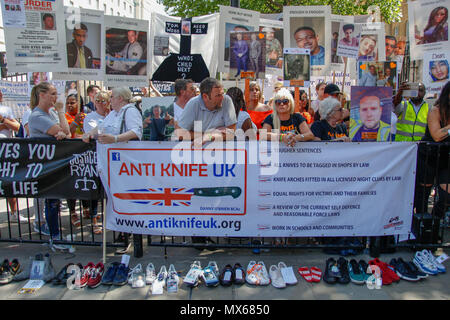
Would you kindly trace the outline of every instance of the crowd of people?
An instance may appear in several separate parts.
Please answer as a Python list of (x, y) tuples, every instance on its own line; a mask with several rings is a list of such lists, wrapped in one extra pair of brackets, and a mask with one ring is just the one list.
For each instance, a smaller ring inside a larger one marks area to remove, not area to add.
[[(427, 88), (420, 83), (418, 97), (405, 99), (402, 94), (406, 87), (402, 84), (393, 99), (393, 114), (397, 121), (387, 124), (375, 119), (377, 114), (382, 114), (379, 99), (374, 96), (360, 98), (360, 120), (352, 125), (345, 95), (336, 84), (319, 83), (315, 88), (318, 98), (311, 103), (305, 91), (300, 91), (300, 104), (296, 107), (293, 93), (280, 82), (275, 84), (273, 97), (266, 100), (258, 83), (250, 82), (248, 102), (244, 97), (244, 93), (238, 86), (225, 89), (221, 82), (214, 78), (206, 78), (199, 84), (199, 94), (193, 80), (177, 79), (174, 84), (176, 96), (167, 111), (159, 106), (152, 107), (151, 115), (143, 116), (140, 107), (140, 102), (127, 87), (119, 87), (106, 91), (95, 85), (87, 88), (89, 102), (82, 107), (78, 94), (69, 94), (63, 102), (58, 100), (56, 88), (48, 82), (42, 82), (32, 88), (30, 102), (30, 109), (22, 118), (26, 138), (81, 139), (85, 142), (96, 141), (103, 144), (109, 144), (143, 139), (144, 130), (150, 129), (150, 140), (190, 140), (202, 144), (214, 141), (233, 140), (237, 132), (243, 132), (251, 139), (266, 139), (283, 143), (289, 146), (305, 141), (351, 141), (356, 136), (365, 135), (374, 139), (367, 141), (390, 141), (381, 137), (396, 131), (395, 141), (419, 141), (450, 142), (450, 107), (449, 102), (450, 82), (445, 85), (435, 105), (431, 106), (424, 100)], [(448, 152), (442, 152), (438, 162), (433, 161), (421, 146), (419, 150), (415, 205), (416, 211), (425, 211), (428, 197), (436, 177), (440, 197), (433, 210), (441, 217), (445, 211), (444, 200), (447, 196), (448, 162)], [(58, 215), (60, 200), (56, 199), (41, 199), (40, 205), (43, 225), (35, 225), (35, 229), (54, 238), (59, 238)], [(0, 138), (12, 138), (21, 125), (14, 117), (9, 107), (0, 106)], [(101, 234), (102, 229), (97, 220), (97, 201), (81, 201), (83, 217), (92, 219), (94, 233)], [(80, 227), (80, 220), (75, 210), (75, 199), (67, 199), (72, 227)], [(15, 199), (8, 199), (11, 217), (21, 220), (25, 217), (17, 217), (17, 204)], [(169, 126), (173, 127), (172, 135), (166, 135)]]

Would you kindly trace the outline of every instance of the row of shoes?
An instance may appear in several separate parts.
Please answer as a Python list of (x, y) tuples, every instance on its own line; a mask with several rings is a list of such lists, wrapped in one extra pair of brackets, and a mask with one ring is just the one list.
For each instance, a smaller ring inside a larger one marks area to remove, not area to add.
[(11, 282), (15, 276), (21, 272), (21, 266), (18, 260), (19, 259), (14, 259), (10, 262), (8, 259), (4, 259), (3, 263), (0, 266), (0, 284), (7, 284)]

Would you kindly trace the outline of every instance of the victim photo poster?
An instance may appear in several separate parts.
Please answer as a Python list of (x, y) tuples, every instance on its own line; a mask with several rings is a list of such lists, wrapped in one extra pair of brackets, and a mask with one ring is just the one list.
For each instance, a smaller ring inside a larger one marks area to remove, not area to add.
[(294, 48), (309, 49), (311, 54), (311, 71), (313, 76), (324, 76), (330, 65), (331, 24), (330, 20), (331, 10), (330, 6), (285, 6), (283, 12), (285, 48)]
[(450, 46), (448, 36), (448, 11), (450, 7), (450, 0), (436, 0), (432, 1), (408, 1), (409, 31), (410, 50), (411, 60), (422, 60), (425, 52), (447, 51), (450, 50)]
[(53, 79), (66, 80), (104, 80), (104, 56), (105, 35), (104, 28), (104, 16), (103, 11), (89, 10), (70, 7), (65, 7), (65, 13), (66, 21), (75, 11), (79, 14), (79, 18), (71, 23), (66, 23), (65, 29), (66, 37), (67, 61), (68, 72), (57, 72), (53, 73)]
[(140, 20), (122, 17), (110, 16), (105, 16), (105, 37), (106, 41), (105, 52), (105, 67), (106, 81), (108, 86), (128, 86), (133, 87), (144, 86), (148, 85), (149, 71), (148, 57), (149, 53), (148, 46), (149, 22), (146, 20)]
[(253, 32), (259, 30), (260, 13), (258, 12), (239, 8), (224, 6), (219, 6), (220, 10), (219, 35), (219, 64), (218, 71), (223, 73), (223, 80), (232, 80), (236, 79), (235, 75), (230, 70), (230, 53), (231, 55), (230, 36), (230, 32)]

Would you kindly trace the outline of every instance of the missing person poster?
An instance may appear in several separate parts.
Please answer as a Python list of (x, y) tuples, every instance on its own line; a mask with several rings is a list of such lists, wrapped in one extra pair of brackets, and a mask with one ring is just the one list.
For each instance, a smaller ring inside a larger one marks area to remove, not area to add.
[(75, 16), (70, 17), (67, 21), (64, 21), (64, 14), (63, 1), (59, 0), (50, 0), (48, 1), (26, 1), (24, 6), (26, 19), (26, 23), (25, 27), (9, 27), (5, 25), (5, 33), (6, 51), (9, 72), (46, 72), (67, 71), (65, 37), (64, 26), (65, 22), (69, 23)]
[(283, 22), (281, 21), (264, 19), (260, 19), (260, 24), (259, 31), (266, 34), (266, 38), (265, 63), (266, 69), (265, 73), (277, 76), (282, 76), (283, 50), (284, 37), (283, 32)]
[(104, 80), (104, 55), (105, 34), (104, 29), (104, 16), (102, 11), (98, 11), (68, 7), (65, 7), (65, 16), (67, 21), (76, 9), (79, 13), (79, 19), (73, 23), (66, 23), (65, 27), (67, 55), (67, 62), (68, 72), (53, 74), (53, 79), (70, 80)]
[(409, 33), (411, 60), (421, 60), (425, 52), (441, 52), (450, 50), (450, 46), (448, 34), (448, 11), (450, 7), (450, 0), (433, 0), (431, 1), (408, 1)]
[(148, 59), (149, 52), (148, 45), (149, 22), (146, 20), (140, 20), (122, 17), (112, 16), (104, 16), (105, 26), (105, 36), (106, 40), (105, 55), (105, 79), (108, 86), (127, 86), (134, 87), (147, 85), (149, 76)]
[(230, 55), (232, 54), (232, 50), (230, 42), (230, 32), (251, 32), (259, 30), (260, 13), (255, 11), (247, 10), (233, 7), (223, 6), (219, 6), (220, 10), (219, 37), (219, 66), (218, 71), (223, 72), (224, 76), (223, 80), (233, 80), (237, 78), (230, 70)]
[[(218, 67), (218, 42), (214, 40), (218, 38), (219, 13), (197, 17), (193, 17), (190, 26), (190, 34), (181, 28), (181, 20), (179, 17), (169, 16), (157, 13), (152, 13), (152, 19), (151, 23), (152, 27), (150, 31), (150, 43), (154, 46), (150, 49), (151, 65), (151, 74), (153, 74), (168, 56), (172, 53), (176, 54), (180, 53), (180, 42), (181, 35), (191, 35), (191, 54), (201, 54), (202, 57), (211, 75), (215, 75)], [(185, 29), (190, 24), (185, 24)]]
[(427, 89), (427, 93), (432, 94), (439, 96), (440, 93), (445, 84), (449, 81), (449, 67), (450, 55), (448, 51), (444, 52), (425, 52), (423, 58), (423, 80), (424, 84)]
[(297, 47), (303, 49), (309, 49), (311, 54), (311, 71), (313, 76), (320, 76), (324, 75), (330, 64), (331, 24), (331, 8), (328, 6), (285, 6), (283, 10), (284, 31), (285, 47), (293, 48)]
[(265, 79), (265, 72), (266, 42), (265, 33), (259, 32), (241, 32), (232, 31), (230, 34), (230, 51), (229, 72), (237, 78), (241, 76), (241, 72), (249, 72), (253, 73), (253, 78), (258, 79)]

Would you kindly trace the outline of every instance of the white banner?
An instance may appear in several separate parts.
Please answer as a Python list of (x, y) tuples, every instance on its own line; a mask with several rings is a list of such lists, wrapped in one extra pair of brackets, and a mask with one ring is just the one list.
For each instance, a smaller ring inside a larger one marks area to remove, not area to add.
[(206, 146), (203, 150), (191, 150), (191, 143), (158, 142), (133, 142), (110, 145), (97, 145), (99, 171), (108, 196), (107, 217), (107, 229), (138, 234), (194, 236), (254, 236), (277, 237), (340, 236), (376, 236), (409, 233), (411, 228), (417, 146), (413, 143), (298, 143), (293, 149), (277, 143), (239, 141)]
[(42, 72), (63, 71), (67, 71), (64, 19), (63, 1), (59, 0), (52, 0), (48, 1), (25, 1), (26, 27), (9, 27), (5, 26), (6, 50), (9, 72)]

